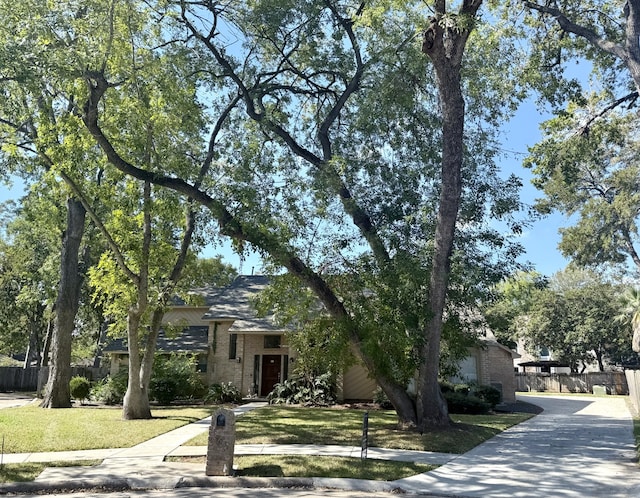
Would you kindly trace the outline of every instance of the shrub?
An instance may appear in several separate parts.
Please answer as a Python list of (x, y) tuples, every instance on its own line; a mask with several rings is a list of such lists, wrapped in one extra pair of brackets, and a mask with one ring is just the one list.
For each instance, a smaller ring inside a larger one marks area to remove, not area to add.
[(202, 399), (206, 392), (206, 388), (203, 383), (200, 376), (196, 371), (196, 358), (192, 356), (188, 356), (184, 354), (173, 354), (169, 356), (163, 355), (157, 355), (154, 361), (154, 366), (150, 384), (150, 398), (155, 400), (162, 404), (169, 404), (177, 398), (190, 399)]
[(490, 404), (475, 396), (465, 394), (461, 392), (449, 392), (443, 393), (448, 405), (449, 413), (466, 414), (483, 414), (489, 412), (490, 408)]
[(455, 388), (455, 386), (452, 382), (446, 381), (440, 381), (439, 384), (442, 393), (444, 394), (448, 392), (454, 392)]
[(90, 382), (86, 377), (80, 376), (75, 376), (71, 378), (69, 385), (71, 397), (78, 400), (82, 401), (87, 399), (91, 392), (91, 386)]
[(480, 385), (475, 388), (473, 394), (487, 403), (493, 408), (502, 401), (502, 398), (500, 390), (492, 386), (488, 385)]
[(465, 394), (466, 395), (470, 393), (471, 389), (469, 385), (464, 383), (462, 384), (454, 384), (453, 387), (454, 392), (459, 393)]
[(95, 384), (91, 390), (91, 398), (97, 401), (110, 405), (122, 404), (127, 387), (128, 373), (125, 369), (112, 376), (108, 376), (99, 382)]
[(178, 382), (176, 379), (168, 377), (164, 377), (160, 378), (152, 378), (149, 385), (150, 393), (150, 397), (162, 405), (168, 405), (178, 397), (179, 387)]
[(373, 398), (373, 402), (377, 404), (380, 408), (385, 409), (393, 409), (393, 406), (386, 394), (379, 386), (374, 392)]
[(328, 406), (336, 403), (336, 393), (335, 383), (332, 376), (327, 373), (311, 379), (300, 377), (286, 380), (275, 385), (273, 391), (269, 394), (268, 398), (269, 404), (301, 404), (309, 406)]
[(209, 404), (236, 403), (240, 403), (242, 400), (242, 395), (238, 388), (230, 382), (229, 383), (213, 384), (209, 389), (205, 397), (205, 402)]

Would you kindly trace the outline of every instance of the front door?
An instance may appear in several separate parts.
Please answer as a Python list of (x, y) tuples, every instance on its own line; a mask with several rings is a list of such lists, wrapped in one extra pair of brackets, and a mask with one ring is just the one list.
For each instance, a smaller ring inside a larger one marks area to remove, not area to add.
[(275, 384), (280, 382), (281, 378), (281, 355), (263, 355), (262, 360), (262, 368), (261, 377), (262, 379), (260, 393), (261, 397), (265, 397), (272, 391)]

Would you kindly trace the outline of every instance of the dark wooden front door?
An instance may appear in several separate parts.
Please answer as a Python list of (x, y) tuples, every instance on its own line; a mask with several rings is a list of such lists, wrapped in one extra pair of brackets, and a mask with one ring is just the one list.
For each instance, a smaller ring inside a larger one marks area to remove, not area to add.
[(262, 360), (261, 384), (260, 395), (263, 397), (267, 396), (273, 389), (274, 385), (281, 380), (281, 355), (263, 355)]

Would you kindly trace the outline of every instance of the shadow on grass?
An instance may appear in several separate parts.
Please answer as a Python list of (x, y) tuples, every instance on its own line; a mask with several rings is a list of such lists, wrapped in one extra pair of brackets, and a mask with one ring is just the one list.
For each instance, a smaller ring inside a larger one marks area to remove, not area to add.
[(237, 476), (256, 477), (285, 477), (285, 474), (281, 466), (276, 464), (258, 464), (246, 468), (238, 469), (236, 473)]
[(196, 422), (202, 419), (198, 417), (178, 416), (172, 415), (174, 416), (154, 416), (153, 415), (152, 420), (169, 420), (185, 422), (185, 424), (195, 423)]

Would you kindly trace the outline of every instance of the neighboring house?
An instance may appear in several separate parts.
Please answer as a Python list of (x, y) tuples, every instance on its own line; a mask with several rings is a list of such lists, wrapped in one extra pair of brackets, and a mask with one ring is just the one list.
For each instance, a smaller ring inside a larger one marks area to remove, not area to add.
[(569, 365), (554, 359), (552, 351), (548, 348), (539, 348), (538, 354), (533, 354), (527, 349), (525, 340), (521, 339), (517, 341), (517, 350), (519, 354), (518, 358), (514, 359), (514, 366), (518, 372), (525, 373), (571, 373)]
[(519, 357), (518, 353), (499, 343), (491, 332), (487, 332), (485, 337), (480, 338), (477, 346), (469, 349), (469, 354), (460, 364), (460, 373), (457, 380), (475, 383), (479, 385), (490, 385), (501, 391), (503, 403), (512, 403), (516, 402), (516, 382), (514, 366), (514, 360)]
[[(286, 330), (276, 325), (272, 316), (259, 317), (254, 306), (254, 298), (270, 283), (267, 276), (239, 276), (227, 287), (221, 288), (201, 289), (193, 292), (202, 300), (202, 305), (189, 305), (180, 301), (164, 315), (163, 323), (168, 331), (161, 330), (157, 348), (160, 353), (178, 352), (196, 355), (198, 367), (208, 385), (229, 382), (239, 388), (244, 397), (265, 397), (278, 382), (289, 377), (296, 355), (286, 342)], [(467, 378), (482, 384), (491, 384), (501, 388), (505, 402), (515, 401), (515, 379), (513, 367), (513, 352), (495, 341), (485, 340), (485, 346), (473, 348), (465, 364)], [(348, 369), (339, 379), (338, 396), (340, 400), (372, 400), (376, 387), (375, 381), (369, 377), (365, 368), (358, 364)], [(125, 342), (121, 339), (111, 342), (103, 351), (110, 354), (112, 374), (127, 363), (127, 351)], [(183, 332), (171, 340), (168, 330), (183, 328)]]

